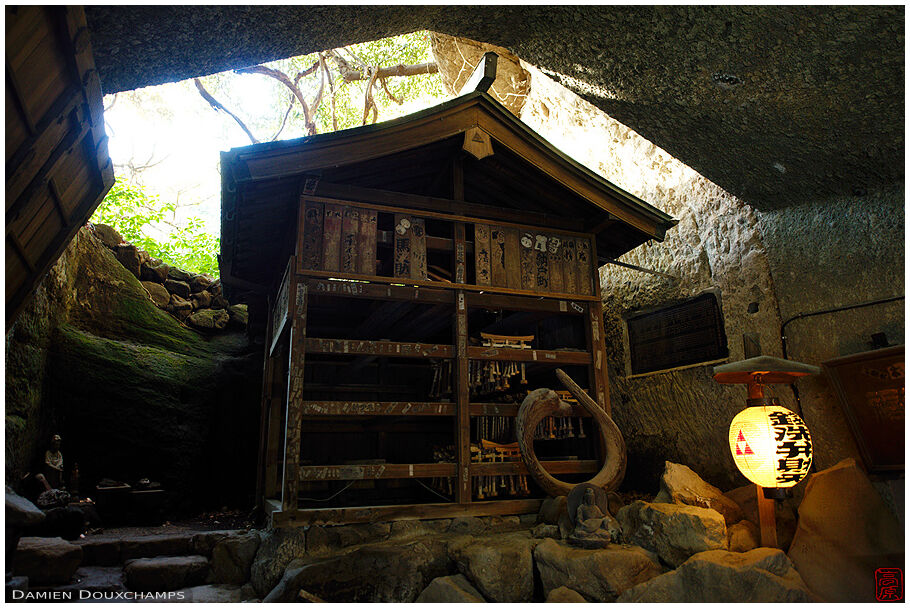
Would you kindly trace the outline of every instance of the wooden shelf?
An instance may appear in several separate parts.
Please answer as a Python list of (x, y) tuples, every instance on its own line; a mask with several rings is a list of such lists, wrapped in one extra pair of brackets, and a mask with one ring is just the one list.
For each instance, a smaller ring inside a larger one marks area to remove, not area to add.
[[(484, 416), (496, 416), (513, 417), (517, 415), (520, 404), (514, 403), (471, 403), (469, 407), (471, 417)], [(578, 417), (590, 417), (590, 415), (581, 405), (573, 405), (571, 414), (567, 414), (567, 416)]]
[[(470, 468), (470, 476), (524, 475), (528, 473), (524, 463), (519, 461), (501, 462), (471, 463)], [(600, 465), (597, 460), (566, 460), (562, 461), (540, 461), (546, 471), (551, 474), (592, 473), (599, 471)]]
[(304, 481), (322, 481), (419, 478), (436, 477), (454, 477), (456, 467), (455, 463), (423, 463), (419, 464), (391, 464), (304, 466), (299, 467), (299, 480)]
[(468, 346), (467, 351), (468, 358), (478, 360), (528, 362), (562, 364), (574, 364), (589, 365), (592, 361), (591, 353), (584, 351), (564, 351), (492, 347)]
[(409, 301), (424, 303), (454, 303), (453, 297), (450, 291), (428, 287), (404, 286), (379, 283), (368, 283), (360, 281), (343, 281), (311, 278), (301, 280), (307, 285), (310, 296), (333, 296), (351, 298)]
[(449, 416), (453, 416), (455, 412), (455, 404), (450, 402), (363, 402), (341, 401), (304, 401), (301, 409), (303, 416)]
[(304, 347), (307, 354), (327, 354), (368, 355), (394, 357), (427, 358), (452, 358), (454, 354), (452, 345), (365, 340), (324, 339), (320, 338), (306, 338)]

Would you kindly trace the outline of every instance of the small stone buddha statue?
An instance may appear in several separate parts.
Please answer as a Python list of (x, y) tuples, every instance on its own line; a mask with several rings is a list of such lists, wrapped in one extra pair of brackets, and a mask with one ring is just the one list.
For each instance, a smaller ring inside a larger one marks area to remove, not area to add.
[(618, 522), (608, 511), (606, 512), (597, 505), (594, 488), (588, 486), (584, 491), (584, 496), (576, 511), (574, 518), (575, 527), (568, 539), (570, 543), (587, 548), (602, 548), (609, 544), (620, 540), (622, 532), (621, 527)]

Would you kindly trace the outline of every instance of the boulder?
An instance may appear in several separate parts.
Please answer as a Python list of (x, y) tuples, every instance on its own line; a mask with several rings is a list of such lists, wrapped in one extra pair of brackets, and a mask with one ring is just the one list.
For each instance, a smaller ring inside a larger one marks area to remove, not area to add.
[(173, 280), (187, 283), (191, 280), (193, 275), (189, 273), (178, 268), (171, 266), (168, 271), (168, 278)]
[(192, 294), (190, 298), (193, 305), (194, 309), (198, 310), (201, 309), (209, 308), (211, 304), (212, 297), (210, 293), (206, 291), (200, 291)]
[(183, 597), (179, 599), (173, 599), (169, 601), (185, 603), (235, 603), (244, 602), (254, 599), (255, 596), (250, 587), (224, 584), (210, 584), (182, 589)]
[(209, 582), (239, 585), (246, 583), (250, 578), (250, 569), (260, 543), (260, 535), (254, 531), (245, 534), (228, 536), (216, 543), (212, 549)]
[(220, 279), (216, 279), (207, 289), (213, 296), (217, 296), (222, 295), (222, 287)]
[(200, 274), (198, 275), (194, 275), (188, 280), (191, 291), (193, 293), (201, 292), (205, 290), (213, 283), (214, 279), (206, 274)]
[(448, 531), (453, 533), (470, 535), (473, 534), (477, 534), (485, 530), (485, 526), (482, 520), (476, 517), (460, 517), (452, 520), (451, 524)]
[[(90, 593), (97, 594), (126, 591), (123, 568), (119, 566), (82, 566), (77, 569), (74, 575), (73, 582), (67, 585), (55, 587), (57, 591), (72, 593), (74, 598), (80, 598), (80, 594)], [(86, 599), (102, 599), (96, 595)]]
[(115, 566), (122, 563), (121, 554), (121, 542), (119, 538), (92, 537), (91, 536), (75, 541), (83, 550), (82, 566)]
[(220, 330), (226, 327), (230, 318), (228, 313), (223, 310), (206, 309), (195, 312), (189, 315), (186, 320), (187, 324), (198, 329), (207, 330)]
[[(139, 249), (137, 253), (139, 258), (140, 264), (140, 274), (141, 272), (141, 267), (149, 264), (152, 258), (150, 254), (147, 251)], [(159, 265), (161, 260), (158, 260)]]
[(409, 540), (429, 535), (441, 534), (447, 530), (451, 524), (451, 520), (447, 519), (438, 519), (434, 520), (403, 520), (391, 522), (388, 538), (399, 540)]
[(692, 506), (637, 501), (619, 510), (617, 517), (622, 527), (625, 541), (657, 553), (661, 560), (672, 567), (676, 567), (688, 559), (691, 555), (704, 551), (727, 548), (726, 528), (723, 516), (715, 510)]
[(27, 499), (17, 494), (7, 487), (6, 492), (5, 523), (6, 527), (25, 528), (40, 524), (45, 518), (45, 513)]
[(139, 278), (141, 265), (138, 249), (134, 245), (128, 244), (121, 244), (114, 247), (113, 251), (116, 258), (120, 263), (124, 267), (137, 278)]
[(24, 576), (28, 578), (30, 586), (68, 583), (81, 563), (83, 554), (80, 547), (61, 538), (25, 537), (20, 540), (14, 557), (13, 572), (18, 576)]
[(186, 311), (192, 311), (192, 303), (180, 296), (175, 294), (170, 294), (170, 299), (167, 308), (169, 312)]
[(201, 532), (193, 535), (191, 541), (192, 549), (194, 553), (211, 558), (214, 546), (223, 539), (233, 536), (244, 534), (244, 532), (237, 530), (220, 530), (216, 531), (211, 531)]
[(190, 294), (190, 290), (189, 286), (186, 282), (168, 279), (163, 283), (168, 292), (179, 296), (182, 298), (188, 298)]
[(186, 555), (184, 556), (174, 556), (136, 559), (128, 562), (124, 568), (128, 588), (135, 591), (170, 591), (204, 584), (209, 570), (209, 560), (201, 555)]
[(745, 519), (727, 528), (728, 545), (729, 551), (736, 552), (747, 552), (760, 546), (760, 530), (756, 525)]
[(473, 603), (486, 601), (483, 597), (462, 574), (439, 577), (432, 580), (416, 599), (416, 603)]
[(121, 557), (123, 561), (139, 558), (166, 556), (178, 556), (190, 554), (192, 550), (192, 535), (186, 534), (155, 534), (157, 535), (124, 537), (121, 540)]
[(547, 538), (560, 539), (561, 537), (558, 525), (547, 524), (545, 523), (539, 523), (531, 531), (532, 537), (542, 539)]
[(306, 543), (306, 528), (293, 528), (278, 528), (272, 529), (263, 534), (262, 539), (252, 564), (250, 580), (259, 596), (264, 596), (278, 584), (289, 565), (294, 559), (303, 557), (307, 554)]
[[(797, 528), (797, 508), (798, 502), (793, 497), (782, 501), (775, 500), (775, 515), (777, 531), (778, 548), (787, 552)], [(741, 508), (744, 518), (756, 526), (760, 525), (757, 507), (757, 498), (756, 487), (753, 483), (724, 493), (725, 496), (736, 502)]]
[(875, 600), (875, 570), (884, 567), (902, 568), (904, 559), (904, 530), (869, 480), (853, 459), (847, 459), (834, 466), (814, 474), (809, 479), (803, 500), (799, 508), (799, 523), (788, 554), (810, 590), (826, 602), (870, 602)]
[(164, 283), (168, 278), (169, 265), (162, 263), (155, 265), (148, 263), (141, 265), (141, 272), (140, 276), (141, 280), (153, 282), (160, 284)]
[(246, 327), (248, 323), (248, 312), (246, 304), (236, 304), (228, 307), (231, 323), (239, 326)]
[(111, 226), (104, 224), (92, 224), (92, 230), (96, 238), (107, 247), (112, 249), (123, 242), (123, 238), (121, 234)]
[(726, 496), (718, 489), (705, 481), (687, 466), (680, 464), (665, 461), (665, 468), (660, 481), (660, 490), (653, 502), (659, 502), (688, 505), (716, 510), (724, 516), (725, 524), (729, 526), (743, 519), (743, 514), (738, 504)]
[(770, 548), (760, 548), (744, 553), (738, 553), (721, 550), (706, 551), (693, 556), (678, 568), (654, 578), (625, 592), (618, 598), (617, 602), (704, 602), (727, 603), (759, 602), (789, 603), (810, 601), (808, 590), (786, 555), (781, 550)]
[(445, 543), (437, 539), (422, 539), (408, 543), (380, 543), (357, 548), (347, 553), (316, 561), (295, 560), (289, 564), (286, 572), (272, 591), (264, 598), (264, 602), (287, 602), (295, 600), (301, 588), (328, 602), (413, 602), (434, 578), (449, 574), (449, 561), (447, 557)]
[(546, 603), (585, 603), (587, 602), (582, 595), (575, 591), (564, 586), (562, 586), (550, 591), (546, 598)]
[(227, 309), (230, 305), (229, 301), (222, 295), (213, 295), (211, 304), (211, 308), (216, 309)]
[(462, 542), (449, 544), (448, 555), (457, 565), (459, 571), (467, 577), (488, 600), (498, 602), (530, 602), (533, 596), (534, 584), (532, 551), (537, 542), (527, 532), (497, 536), (485, 536), (479, 539), (469, 538)]
[(160, 308), (165, 308), (170, 304), (172, 296), (163, 285), (152, 281), (142, 281), (142, 285), (148, 293), (152, 301)]
[(358, 545), (384, 540), (390, 535), (391, 524), (387, 522), (375, 522), (362, 524), (353, 524), (341, 526), (316, 526), (310, 527), (307, 533), (307, 553), (312, 554), (319, 554), (332, 553), (338, 549)]
[(537, 521), (541, 523), (554, 525), (558, 524), (559, 518), (561, 514), (567, 511), (567, 496), (558, 496), (556, 497), (549, 497), (544, 500), (539, 511)]
[(661, 574), (662, 570), (655, 555), (639, 547), (614, 545), (598, 550), (583, 549), (570, 546), (564, 542), (547, 539), (540, 543), (533, 552), (545, 596), (549, 596), (552, 591), (561, 587), (567, 587), (578, 592), (589, 602), (613, 602), (624, 591)]

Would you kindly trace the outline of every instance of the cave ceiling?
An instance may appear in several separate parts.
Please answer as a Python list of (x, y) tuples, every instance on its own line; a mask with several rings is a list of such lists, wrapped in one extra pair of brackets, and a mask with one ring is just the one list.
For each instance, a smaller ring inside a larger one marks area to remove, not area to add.
[(763, 210), (831, 197), (855, 196), (904, 179), (904, 7), (887, 7), (657, 7), (647, 6), (499, 7), (453, 6), (318, 7), (272, 6), (188, 7), (86, 6), (97, 67), (105, 94), (138, 88), (423, 29), (474, 39), (505, 47), (734, 194)]

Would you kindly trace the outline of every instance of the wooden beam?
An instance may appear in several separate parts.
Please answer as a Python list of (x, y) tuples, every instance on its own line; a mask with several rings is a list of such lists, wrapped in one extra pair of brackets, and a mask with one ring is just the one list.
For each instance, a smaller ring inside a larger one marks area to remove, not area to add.
[(310, 278), (305, 280), (311, 296), (334, 296), (351, 298), (389, 300), (410, 301), (425, 303), (451, 303), (451, 293), (441, 289), (425, 288), (349, 281), (334, 281)]
[(295, 276), (291, 286), (291, 293), (295, 295), (291, 304), (292, 318), (290, 345), (290, 363), (285, 424), (285, 449), (282, 490), (282, 510), (287, 511), (297, 510), (298, 501), (298, 484), (299, 476), (297, 472), (300, 453), (302, 391), (304, 383), (304, 361), (307, 341), (306, 334), (307, 308), (307, 287), (305, 283), (298, 282)]
[[(468, 504), (472, 501), (469, 469), (470, 463), (470, 399), (468, 345), (468, 322), (464, 291), (458, 290), (454, 292), (455, 304), (453, 338), (456, 353), (455, 372), (455, 386), (456, 414), (454, 431), (456, 459), (458, 466), (455, 488), (456, 500), (461, 504)], [(456, 273), (464, 277), (465, 254), (464, 249), (465, 225), (458, 221), (454, 227), (454, 238), (456, 246)]]
[(578, 351), (563, 351), (528, 349), (518, 349), (491, 347), (469, 346), (468, 351), (468, 358), (477, 360), (510, 361), (563, 364), (571, 365), (575, 364), (580, 365), (590, 364), (592, 360), (592, 352)]
[(426, 478), (437, 477), (451, 477), (455, 475), (456, 467), (455, 463), (422, 463), (418, 464), (388, 464), (352, 465), (299, 466), (299, 481), (334, 481), (380, 479)]
[[(500, 462), (472, 463), (470, 469), (471, 476), (528, 475), (527, 467), (520, 461), (513, 462)], [(554, 475), (580, 473), (594, 473), (600, 469), (600, 463), (596, 460), (566, 460), (562, 461), (542, 461), (541, 463), (547, 472)]]
[(512, 515), (539, 512), (543, 499), (517, 499), (515, 500), (491, 501), (466, 504), (450, 503), (439, 503), (361, 507), (310, 509), (291, 512), (273, 512), (271, 524), (275, 527), (283, 527), (321, 525), (340, 525), (354, 523), (364, 523), (388, 521), (453, 518), (471, 516)]
[[(602, 406), (607, 414), (611, 415), (612, 411), (609, 388), (609, 366), (606, 359), (605, 340), (603, 325), (603, 318), (601, 288), (599, 272), (594, 264), (593, 289), (597, 301), (589, 303), (589, 313), (586, 325), (588, 347), (593, 356), (589, 377), (589, 385), (592, 389), (597, 402)], [(592, 250), (592, 257), (596, 258), (596, 250)], [(593, 242), (591, 247), (597, 247)]]
[(333, 354), (372, 355), (394, 357), (432, 358), (451, 358), (453, 354), (453, 347), (449, 345), (363, 340), (353, 340), (310, 338), (305, 338), (305, 349), (312, 354)]
[(459, 91), (458, 95), (464, 95), (471, 92), (487, 92), (495, 80), (497, 71), (498, 55), (494, 52), (490, 51), (485, 53), (478, 62), (471, 75)]
[(301, 407), (302, 415), (307, 416), (445, 416), (451, 416), (455, 414), (455, 404), (448, 402), (367, 402), (345, 401), (304, 401)]
[(529, 223), (582, 233), (587, 229), (583, 221), (551, 214), (538, 213), (519, 209), (510, 210), (498, 207), (442, 198), (347, 185), (320, 181), (315, 192), (316, 196), (351, 201), (396, 206), (429, 211), (442, 212), (463, 217), (467, 219), (471, 217), (490, 220), (520, 223)]
[(307, 270), (298, 272), (301, 277), (324, 278), (330, 278), (353, 282), (362, 282), (385, 283), (403, 286), (429, 287), (434, 289), (459, 290), (478, 292), (488, 292), (509, 295), (530, 296), (560, 300), (589, 301), (596, 301), (596, 296), (562, 293), (542, 293), (529, 290), (517, 289), (479, 285), (452, 283), (447, 283), (436, 281), (427, 281), (404, 278), (364, 275), (329, 271)]

